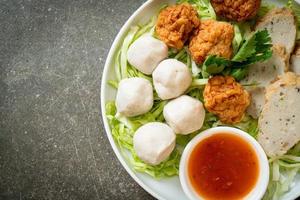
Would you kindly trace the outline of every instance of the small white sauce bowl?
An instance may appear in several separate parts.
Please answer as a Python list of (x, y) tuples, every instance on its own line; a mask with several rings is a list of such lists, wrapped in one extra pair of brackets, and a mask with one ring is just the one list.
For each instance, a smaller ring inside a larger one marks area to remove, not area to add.
[(259, 172), (257, 181), (255, 185), (251, 191), (242, 199), (247, 200), (258, 200), (262, 198), (267, 188), (269, 180), (269, 166), (267, 157), (264, 151), (258, 142), (251, 136), (245, 132), (239, 129), (230, 127), (216, 127), (204, 131), (200, 133), (194, 138), (189, 142), (185, 148), (180, 161), (179, 174), (180, 182), (183, 189), (188, 198), (192, 200), (203, 200), (205, 199), (199, 195), (195, 190), (192, 185), (189, 179), (188, 172), (188, 161), (192, 152), (197, 145), (202, 141), (207, 138), (217, 134), (224, 133), (236, 135), (248, 142), (253, 149), (257, 156), (259, 165)]

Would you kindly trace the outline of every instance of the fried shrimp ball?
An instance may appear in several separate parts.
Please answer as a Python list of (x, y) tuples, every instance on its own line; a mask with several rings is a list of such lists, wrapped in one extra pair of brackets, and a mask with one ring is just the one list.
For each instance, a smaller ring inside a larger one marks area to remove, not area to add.
[(211, 0), (212, 5), (217, 15), (224, 17), (231, 20), (238, 21), (244, 21), (251, 18), (255, 16), (260, 6), (261, 0)]
[(232, 40), (234, 36), (234, 29), (232, 25), (228, 23), (224, 22), (220, 22), (213, 20), (205, 20), (201, 22), (198, 32), (193, 36), (189, 45), (189, 49), (191, 54), (194, 61), (199, 64), (203, 63), (208, 55), (215, 55), (226, 58), (231, 58), (232, 54)]
[(208, 111), (215, 114), (219, 117), (221, 121), (225, 123), (232, 124), (240, 122), (246, 109), (250, 103), (250, 97), (247, 91), (243, 89), (241, 85), (235, 81), (233, 77), (227, 76), (216, 76), (210, 79), (209, 79), (208, 83), (205, 87), (204, 92), (204, 96), (205, 106)]
[(200, 22), (196, 11), (191, 5), (187, 3), (182, 4), (170, 6), (161, 11), (158, 17), (156, 28), (156, 32), (159, 38), (163, 41), (170, 47), (174, 48), (179, 49), (183, 48), (184, 44), (188, 39), (193, 30), (199, 26)]

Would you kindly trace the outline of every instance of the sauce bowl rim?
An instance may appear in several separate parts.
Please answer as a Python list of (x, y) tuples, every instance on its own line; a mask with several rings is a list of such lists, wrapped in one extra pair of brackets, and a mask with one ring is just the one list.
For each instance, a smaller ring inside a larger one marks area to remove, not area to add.
[(190, 141), (185, 148), (181, 157), (179, 169), (179, 177), (182, 188), (185, 193), (189, 199), (194, 200), (204, 200), (204, 197), (202, 197), (196, 192), (191, 183), (188, 177), (188, 171), (187, 167), (189, 158), (192, 152), (197, 145), (198, 144), (205, 139), (217, 134), (225, 133), (228, 134), (232, 134), (240, 137), (246, 141), (253, 149), (257, 157), (259, 165), (259, 169), (258, 178), (256, 183), (252, 190), (242, 199), (247, 200), (257, 200), (262, 198), (267, 188), (269, 181), (269, 165), (267, 157), (263, 149), (259, 143), (251, 136), (247, 133), (239, 129), (231, 127), (223, 126), (211, 128), (201, 132)]

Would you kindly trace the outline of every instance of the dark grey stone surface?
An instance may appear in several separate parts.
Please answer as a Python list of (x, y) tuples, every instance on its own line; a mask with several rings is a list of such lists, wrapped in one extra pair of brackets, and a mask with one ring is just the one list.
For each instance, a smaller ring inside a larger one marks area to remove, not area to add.
[(100, 81), (105, 60), (112, 42), (118, 31), (129, 16), (142, 4), (144, 0), (64, 0), (0, 0), (0, 134), (0, 199), (154, 199), (137, 185), (121, 166), (113, 152), (103, 129), (100, 114)]

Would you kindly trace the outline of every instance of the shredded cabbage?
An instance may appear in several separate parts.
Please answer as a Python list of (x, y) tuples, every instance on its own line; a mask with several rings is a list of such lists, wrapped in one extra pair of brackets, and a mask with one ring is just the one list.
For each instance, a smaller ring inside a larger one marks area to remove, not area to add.
[(244, 38), (243, 39), (243, 35), (238, 24), (234, 24), (234, 36), (232, 44), (233, 48), (233, 51), (234, 55), (236, 54), (239, 49), (242, 42)]
[[(158, 165), (154, 166), (146, 164), (141, 160), (137, 156), (134, 150), (133, 145), (133, 137), (135, 130), (144, 124), (153, 121), (163, 121), (162, 112), (165, 101), (155, 102), (155, 103), (151, 111), (144, 115), (138, 117), (128, 118), (123, 117), (119, 115), (116, 111), (115, 102), (113, 101), (106, 104), (106, 113), (107, 117), (111, 130), (114, 139), (120, 148), (123, 155), (127, 160), (129, 160), (135, 170), (137, 171), (146, 173), (154, 177), (159, 178), (171, 176), (178, 175), (180, 156), (179, 152), (176, 148), (167, 160)], [(131, 156), (127, 153), (130, 152)]]
[(240, 129), (244, 131), (256, 139), (256, 138), (258, 134), (258, 120), (251, 117), (252, 116), (246, 115), (245, 115), (239, 123), (232, 125), (225, 124), (218, 120), (212, 125), (213, 127), (220, 126), (225, 126), (223, 125), (234, 127)]
[[(164, 106), (167, 102), (160, 99), (154, 90), (154, 107), (147, 113), (140, 116), (128, 118), (117, 113), (115, 103), (115, 101), (107, 102), (106, 107), (106, 113), (113, 137), (120, 148), (122, 153), (127, 160), (129, 160), (135, 170), (141, 172), (146, 173), (153, 177), (158, 178), (173, 176), (178, 174), (179, 165), (181, 154), (187, 142), (191, 140), (193, 136), (199, 132), (185, 136), (177, 136), (177, 144), (175, 149), (167, 160), (156, 166), (148, 165), (138, 158), (133, 147), (133, 136), (135, 131), (141, 126), (147, 123), (155, 121), (164, 121), (162, 112)], [(131, 28), (126, 36), (120, 49), (116, 54), (115, 59), (115, 71), (117, 79), (108, 81), (108, 84), (115, 88), (118, 88), (118, 82), (123, 79), (129, 77), (141, 77), (146, 78), (152, 82), (152, 78), (143, 74), (130, 65), (127, 61), (126, 55), (130, 44), (140, 37), (145, 34), (153, 34), (154, 20), (152, 19), (149, 23), (143, 26), (136, 26)], [(195, 98), (202, 99), (202, 91), (208, 79), (203, 79), (198, 77), (200, 70), (196, 64), (192, 60), (188, 52), (187, 47), (186, 47), (179, 51), (172, 49), (169, 50), (169, 58), (175, 58), (187, 64), (193, 74), (193, 83), (186, 93), (193, 93)], [(210, 128), (212, 123), (211, 120), (217, 117), (211, 117), (208, 113), (203, 127)], [(183, 137), (186, 142), (180, 142)]]
[[(159, 99), (156, 92), (154, 90), (154, 104), (152, 109), (147, 113), (143, 115), (129, 118), (117, 113), (115, 102), (113, 101), (106, 103), (106, 113), (113, 137), (120, 148), (123, 155), (132, 165), (135, 170), (141, 172), (146, 173), (156, 178), (159, 178), (178, 175), (180, 155), (178, 148), (174, 150), (167, 160), (155, 166), (149, 165), (145, 163), (137, 157), (133, 147), (133, 136), (135, 131), (141, 126), (147, 123), (157, 121), (162, 121), (164, 120), (162, 112), (164, 105), (168, 102)], [(153, 35), (154, 31), (155, 17), (150, 22), (143, 26), (135, 26), (131, 28), (124, 39), (120, 49), (116, 54), (115, 59), (115, 65), (114, 67), (116, 76), (116, 80), (112, 80), (108, 81), (108, 84), (117, 89), (119, 80), (130, 77), (142, 77), (147, 79), (152, 82), (152, 77), (143, 74), (130, 65), (127, 61), (127, 52), (130, 45), (138, 38), (145, 34), (149, 34)], [(189, 57), (185, 48), (182, 51), (178, 52), (170, 50), (170, 57), (173, 57), (185, 63), (191, 68), (192, 67), (190, 55)]]
[(289, 191), (293, 184), (295, 178), (298, 173), (299, 175), (300, 169), (300, 141), (298, 144), (294, 146), (291, 150), (289, 150), (287, 154), (281, 156), (275, 157), (269, 159), (270, 169), (270, 178), (268, 188), (263, 198), (263, 200), (278, 200), (280, 199), (282, 195)]
[(216, 19), (217, 17), (213, 8), (211, 4), (210, 5), (210, 0), (178, 0), (177, 2), (178, 4), (183, 3), (189, 3), (197, 10), (198, 14), (201, 19)]

